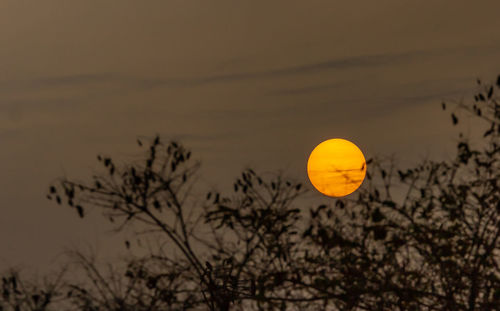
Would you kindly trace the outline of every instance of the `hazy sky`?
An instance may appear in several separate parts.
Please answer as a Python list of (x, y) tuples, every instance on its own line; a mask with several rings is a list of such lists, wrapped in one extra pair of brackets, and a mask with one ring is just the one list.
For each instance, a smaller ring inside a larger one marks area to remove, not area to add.
[(182, 0), (176, 1), (36, 1), (0, 0), (0, 268), (11, 266), (45, 268), (69, 245), (105, 245), (109, 227), (100, 222), (97, 214), (82, 222), (73, 210), (53, 205), (44, 198), (49, 184), (62, 174), (83, 179), (97, 169), (96, 153), (105, 153), (128, 159), (136, 153), (135, 137), (160, 135), (179, 140), (192, 149), (203, 166), (201, 182), (224, 189), (242, 168), (249, 166), (265, 171), (281, 169), (291, 176), (306, 181), (305, 168), (307, 157), (316, 144), (328, 138), (343, 137), (354, 142), (369, 156), (395, 153), (402, 165), (426, 157), (448, 157), (456, 135), (449, 125), (449, 115), (441, 112), (439, 104), (444, 99), (469, 99), (477, 77), (492, 81), (500, 71), (500, 1), (494, 1), (233, 1)]

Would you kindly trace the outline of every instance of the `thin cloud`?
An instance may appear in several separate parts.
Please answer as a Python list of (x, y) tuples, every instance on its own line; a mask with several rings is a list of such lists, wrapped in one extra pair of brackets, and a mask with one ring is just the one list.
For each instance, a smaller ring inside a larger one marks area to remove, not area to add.
[(436, 51), (412, 51), (410, 52), (398, 53), (376, 54), (342, 58), (301, 65), (255, 72), (245, 72), (224, 74), (187, 78), (149, 78), (133, 77), (125, 75), (108, 73), (95, 73), (73, 74), (17, 81), (6, 81), (0, 82), (0, 88), (8, 89), (17, 88), (41, 88), (67, 86), (74, 86), (86, 84), (101, 83), (105, 82), (130, 85), (134, 85), (139, 88), (172, 87), (192, 87), (218, 83), (242, 81), (256, 79), (260, 79), (277, 78), (292, 75), (297, 75), (312, 74), (335, 69), (347, 69), (359, 67), (379, 66), (400, 63), (406, 61), (414, 60), (418, 57), (434, 55), (440, 53)]
[(13, 80), (0, 82), (0, 88), (6, 91), (20, 89), (37, 89), (70, 86), (75, 86), (91, 84), (117, 80), (118, 76), (108, 73), (91, 73), (89, 74), (73, 74), (48, 77), (44, 77), (26, 80)]
[(379, 66), (401, 63), (407, 61), (414, 60), (419, 57), (428, 56), (438, 53), (434, 51), (413, 51), (413, 52), (381, 54), (342, 58), (307, 64), (257, 72), (245, 72), (208, 76), (196, 78), (176, 79), (160, 79), (152, 82), (157, 85), (165, 85), (190, 87), (211, 84), (227, 82), (233, 82), (257, 79), (261, 79), (278, 78), (293, 75), (299, 75), (312, 74), (337, 69), (348, 69), (360, 67)]
[[(241, 72), (225, 74), (219, 74), (195, 77), (177, 78), (165, 78), (135, 77), (121, 74), (105, 73), (94, 73), (67, 75), (35, 79), (26, 81), (8, 81), (0, 82), (0, 89), (39, 88), (47, 88), (65, 86), (73, 86), (102, 83), (108, 83), (138, 90), (144, 90), (161, 87), (197, 87), (212, 84), (237, 82), (253, 80), (279, 78), (288, 76), (316, 74), (334, 70), (342, 70), (371, 67), (397, 65), (439, 56), (459, 53), (463, 54), (483, 52), (490, 53), (498, 51), (499, 45), (489, 46), (457, 47), (431, 50), (417, 50), (398, 53), (385, 53), (347, 57), (328, 60), (293, 66), (254, 72)], [(270, 94), (298, 94), (319, 91), (336, 85), (320, 85), (303, 88), (277, 91)]]
[(446, 48), (431, 50), (418, 50), (395, 53), (384, 53), (340, 58), (312, 63), (257, 72), (247, 72), (217, 75), (196, 78), (156, 80), (156, 83), (161, 84), (161, 83), (188, 87), (216, 83), (244, 81), (244, 80), (277, 78), (294, 75), (299, 75), (314, 74), (326, 71), (339, 70), (394, 65), (417, 61), (439, 56), (460, 53), (477, 53), (478, 49), (488, 53), (498, 51), (499, 45), (486, 46), (488, 47), (480, 46), (460, 47)]
[(265, 94), (267, 95), (276, 96), (299, 95), (309, 94), (323, 91), (335, 89), (347, 84), (347, 82), (338, 82), (336, 83), (324, 84), (305, 87), (285, 88), (270, 91)]

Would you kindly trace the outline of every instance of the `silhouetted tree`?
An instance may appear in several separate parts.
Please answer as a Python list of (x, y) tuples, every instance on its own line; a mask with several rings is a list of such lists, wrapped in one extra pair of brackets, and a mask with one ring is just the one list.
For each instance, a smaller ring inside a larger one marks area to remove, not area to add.
[[(191, 180), (198, 166), (189, 164), (190, 152), (176, 142), (163, 145), (157, 136), (148, 148), (148, 155), (144, 162), (128, 164), (123, 167), (117, 167), (111, 158), (99, 156), (107, 174), (94, 176), (90, 185), (62, 179), (57, 190), (55, 186), (50, 187), (49, 198), (54, 198), (58, 203), (62, 201), (61, 192), (66, 203), (75, 209), (80, 217), (84, 217), (85, 206), (100, 207), (106, 216), (120, 228), (132, 222), (139, 222), (145, 229), (162, 233), (168, 241), (180, 251), (182, 257), (174, 257), (171, 253), (153, 254), (147, 262), (157, 261), (162, 263), (163, 269), (147, 272), (142, 265), (139, 275), (129, 270), (126, 275), (133, 275), (134, 282), (145, 277), (153, 282), (153, 289), (157, 290), (159, 279), (173, 275), (181, 279), (176, 292), (171, 292), (172, 299), (190, 307), (202, 304), (213, 310), (229, 310), (231, 304), (240, 305), (243, 299), (270, 301), (275, 298), (265, 296), (262, 281), (272, 272), (265, 265), (275, 264), (287, 255), (297, 232), (290, 232), (299, 219), (299, 210), (290, 208), (293, 201), (301, 192), (301, 185), (284, 181), (279, 177), (266, 182), (250, 170), (245, 171), (234, 185), (235, 192), (243, 194), (230, 199), (218, 193), (208, 193), (205, 202), (199, 202), (188, 197), (192, 184)], [(96, 289), (98, 294), (91, 295), (89, 289), (77, 290), (80, 294), (85, 291), (84, 306), (95, 303), (115, 311), (116, 296), (112, 305), (107, 302), (109, 289), (101, 283)], [(93, 284), (100, 284), (93, 279), (105, 280), (89, 269)], [(194, 210), (199, 204), (202, 208), (198, 212)], [(271, 277), (276, 278), (273, 271)]]
[(183, 266), (182, 263), (174, 262), (165, 258), (158, 258), (154, 256), (136, 259), (131, 258), (127, 260), (127, 266), (123, 269), (119, 269), (109, 264), (106, 269), (100, 266), (94, 258), (74, 250), (70, 255), (74, 262), (75, 268), (79, 268), (84, 273), (78, 273), (83, 277), (79, 283), (72, 281), (66, 284), (67, 303), (77, 310), (89, 311), (102, 310), (124, 311), (131, 310), (143, 311), (168, 310), (185, 310), (200, 304), (190, 290), (186, 290), (184, 284), (190, 277), (188, 272), (189, 267)]
[[(470, 113), (484, 122), (486, 129), (479, 140), (470, 141), (460, 135), (455, 159), (440, 161), (426, 160), (412, 169), (398, 170), (391, 161), (369, 160), (366, 183), (354, 195), (312, 208), (299, 207), (296, 199), (305, 191), (301, 185), (279, 175), (262, 176), (248, 168), (234, 183), (232, 193), (209, 192), (203, 199), (191, 195), (198, 163), (191, 164), (189, 151), (176, 142), (163, 143), (158, 136), (148, 145), (144, 161), (118, 166), (110, 157), (98, 156), (106, 171), (86, 183), (65, 179), (50, 188), (49, 199), (68, 204), (83, 218), (89, 207), (99, 208), (118, 229), (136, 222), (145, 230), (160, 234), (178, 252), (159, 250), (138, 261), (131, 261), (125, 272), (105, 277), (86, 257), (80, 257), (91, 279), (90, 285), (73, 286), (72, 302), (83, 310), (175, 310), (198, 309), (225, 310), (495, 310), (500, 304), (500, 105), (495, 92), (500, 86), (500, 77), (495, 86), (479, 84), (473, 104), (452, 104), (451, 122), (457, 125), (461, 113)], [(119, 290), (110, 285), (119, 277), (127, 285)]]
[[(490, 310), (500, 307), (500, 190), (500, 107), (493, 85), (483, 86), (478, 80), (480, 91), (475, 95), (473, 104), (457, 104), (451, 114), (452, 123), (456, 125), (459, 121), (457, 110), (468, 112), (484, 121), (487, 126), (482, 138), (477, 141), (469, 141), (460, 135), (456, 158), (448, 161), (425, 161), (412, 169), (398, 170), (391, 165), (384, 165), (379, 161), (371, 164), (367, 184), (352, 198), (337, 201), (334, 206), (323, 206), (312, 212), (309, 226), (302, 236), (311, 244), (309, 252), (305, 259), (309, 271), (322, 271), (310, 274), (311, 280), (308, 285), (314, 292), (314, 297), (324, 297), (340, 309), (393, 310)], [(500, 77), (496, 86), (500, 89)]]
[(2, 274), (2, 293), (0, 299), (0, 311), (45, 311), (54, 310), (53, 305), (58, 304), (64, 299), (62, 292), (63, 283), (62, 278), (65, 269), (53, 279), (46, 278), (42, 282), (30, 281), (20, 277), (20, 272), (12, 269)]

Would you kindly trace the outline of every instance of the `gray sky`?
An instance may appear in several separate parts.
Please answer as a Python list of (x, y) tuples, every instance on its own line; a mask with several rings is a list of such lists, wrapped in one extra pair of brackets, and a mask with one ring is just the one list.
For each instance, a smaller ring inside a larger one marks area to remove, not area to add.
[(243, 167), (251, 166), (262, 171), (283, 170), (293, 177), (306, 181), (305, 167), (308, 155), (315, 145), (328, 138), (341, 137), (355, 142), (369, 156), (394, 153), (403, 165), (422, 158), (450, 156), (456, 134), (449, 125), (449, 115), (441, 112), (439, 104), (443, 99), (469, 99), (477, 77), (492, 81), (500, 71), (500, 2), (496, 1), (201, 1), (35, 1), (1, 0), (0, 8), (0, 268), (10, 266), (45, 268), (67, 247), (89, 243), (101, 248), (115, 240), (106, 233), (109, 229), (96, 214), (83, 221), (71, 210), (53, 205), (44, 198), (49, 183), (64, 174), (84, 179), (97, 169), (96, 153), (106, 153), (126, 159), (136, 154), (135, 137), (160, 134), (165, 138), (178, 139), (190, 148), (203, 165), (201, 182), (223, 190)]

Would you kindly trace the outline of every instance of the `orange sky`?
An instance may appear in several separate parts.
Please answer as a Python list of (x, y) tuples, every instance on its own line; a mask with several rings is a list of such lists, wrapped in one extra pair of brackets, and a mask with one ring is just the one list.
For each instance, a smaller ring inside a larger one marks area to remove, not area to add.
[(81, 221), (68, 209), (52, 205), (43, 198), (48, 185), (56, 176), (86, 177), (96, 168), (95, 154), (102, 152), (129, 158), (135, 154), (135, 137), (159, 134), (167, 138), (176, 138), (188, 145), (202, 162), (204, 175), (200, 182), (223, 189), (246, 165), (265, 171), (279, 169), (306, 182), (305, 166), (309, 152), (320, 142), (331, 137), (343, 137), (356, 143), (368, 157), (378, 154), (395, 154), (403, 164), (428, 156), (439, 157), (448, 156), (456, 134), (449, 126), (449, 116), (439, 110), (440, 100), (470, 98), (476, 76), (493, 80), (500, 71), (500, 1), (257, 1), (251, 0), (229, 1), (113, 1), (33, 1), (1, 0), (0, 5), (0, 195), (2, 213), (0, 219), (0, 268), (16, 264), (45, 268), (64, 247), (89, 243), (104, 248), (109, 239), (105, 233), (110, 228), (93, 216), (87, 221)]

